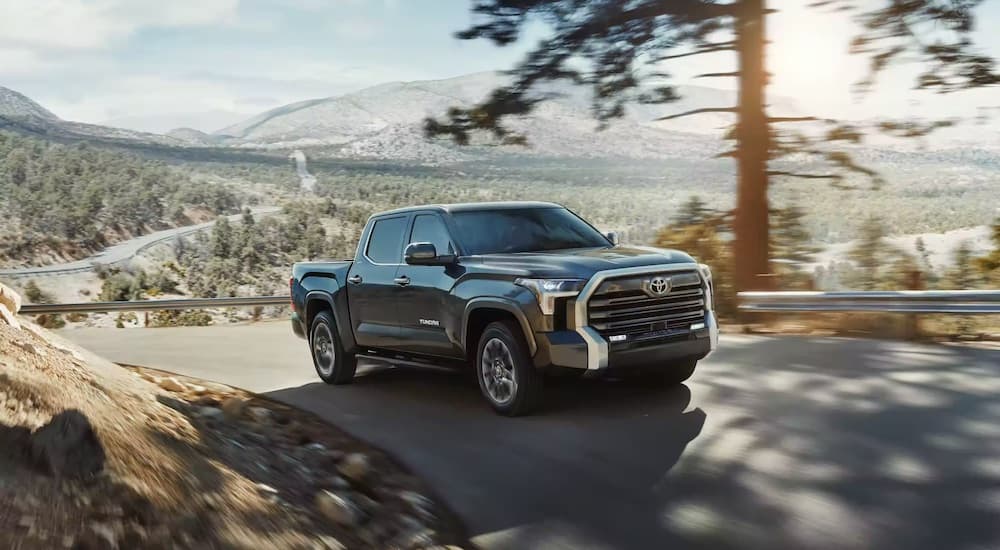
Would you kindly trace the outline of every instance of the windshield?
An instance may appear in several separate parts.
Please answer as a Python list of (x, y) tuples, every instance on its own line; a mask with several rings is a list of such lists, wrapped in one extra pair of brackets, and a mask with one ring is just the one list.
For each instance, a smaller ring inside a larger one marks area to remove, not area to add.
[(528, 252), (580, 248), (609, 247), (610, 243), (602, 234), (573, 213), (563, 208), (554, 207), (471, 211), (454, 213), (453, 218), (466, 253), (471, 255)]

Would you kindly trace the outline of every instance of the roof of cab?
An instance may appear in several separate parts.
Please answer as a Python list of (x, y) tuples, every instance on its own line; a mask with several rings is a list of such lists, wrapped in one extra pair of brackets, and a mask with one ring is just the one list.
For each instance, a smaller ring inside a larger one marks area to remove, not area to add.
[(501, 201), (496, 202), (457, 203), (453, 204), (433, 204), (405, 207), (377, 213), (372, 217), (382, 217), (389, 215), (419, 211), (425, 211), (432, 210), (450, 213), (455, 212), (488, 210), (509, 209), (546, 208), (561, 208), (562, 206), (555, 203), (531, 201)]

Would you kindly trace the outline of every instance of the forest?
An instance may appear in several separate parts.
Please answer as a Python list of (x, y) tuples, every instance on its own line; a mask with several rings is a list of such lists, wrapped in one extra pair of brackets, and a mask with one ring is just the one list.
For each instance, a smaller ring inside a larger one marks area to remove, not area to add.
[(116, 150), (92, 146), (84, 142), (67, 146), (0, 131), (0, 265), (31, 265), (39, 262), (80, 258), (121, 240), (156, 230), (210, 219), (218, 214), (238, 212), (244, 198), (242, 192), (230, 186), (205, 184), (194, 180), (166, 164)]

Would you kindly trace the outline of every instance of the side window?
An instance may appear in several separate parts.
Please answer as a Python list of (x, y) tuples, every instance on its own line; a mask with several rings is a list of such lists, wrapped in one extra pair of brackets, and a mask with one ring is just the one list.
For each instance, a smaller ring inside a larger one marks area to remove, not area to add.
[(434, 245), (439, 255), (453, 254), (454, 251), (448, 231), (441, 218), (435, 215), (419, 215), (415, 218), (409, 242), (411, 243), (420, 242), (430, 242)]
[(401, 217), (383, 219), (375, 221), (367, 247), (366, 254), (371, 261), (384, 264), (396, 264), (400, 262), (402, 249), (402, 244), (407, 218)]

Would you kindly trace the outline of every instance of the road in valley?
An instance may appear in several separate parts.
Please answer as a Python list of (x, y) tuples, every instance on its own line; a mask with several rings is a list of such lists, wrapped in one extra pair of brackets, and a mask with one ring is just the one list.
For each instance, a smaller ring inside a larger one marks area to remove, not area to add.
[(244, 387), (314, 412), (385, 449), (431, 483), (466, 523), (475, 543), (487, 548), (829, 548), (986, 549), (1000, 546), (1000, 350), (833, 338), (724, 335), (718, 352), (702, 363), (689, 384), (668, 391), (619, 381), (566, 381), (546, 387), (546, 407), (538, 416), (510, 419), (493, 415), (469, 376), (366, 364), (352, 386), (326, 387), (313, 374), (306, 346), (284, 322), (202, 328), (64, 330), (60, 334), (115, 361), (150, 366)]
[[(151, 233), (121, 242), (87, 258), (75, 261), (45, 266), (10, 269), (0, 269), (0, 278), (17, 278), (56, 275), (62, 275), (90, 271), (94, 269), (96, 265), (113, 265), (129, 260), (144, 250), (156, 244), (211, 228), (215, 224), (215, 220), (203, 223), (164, 230)], [(269, 207), (251, 208), (253, 215), (265, 215), (280, 211), (279, 207)], [(242, 214), (228, 216), (229, 221), (236, 221), (242, 218)]]

